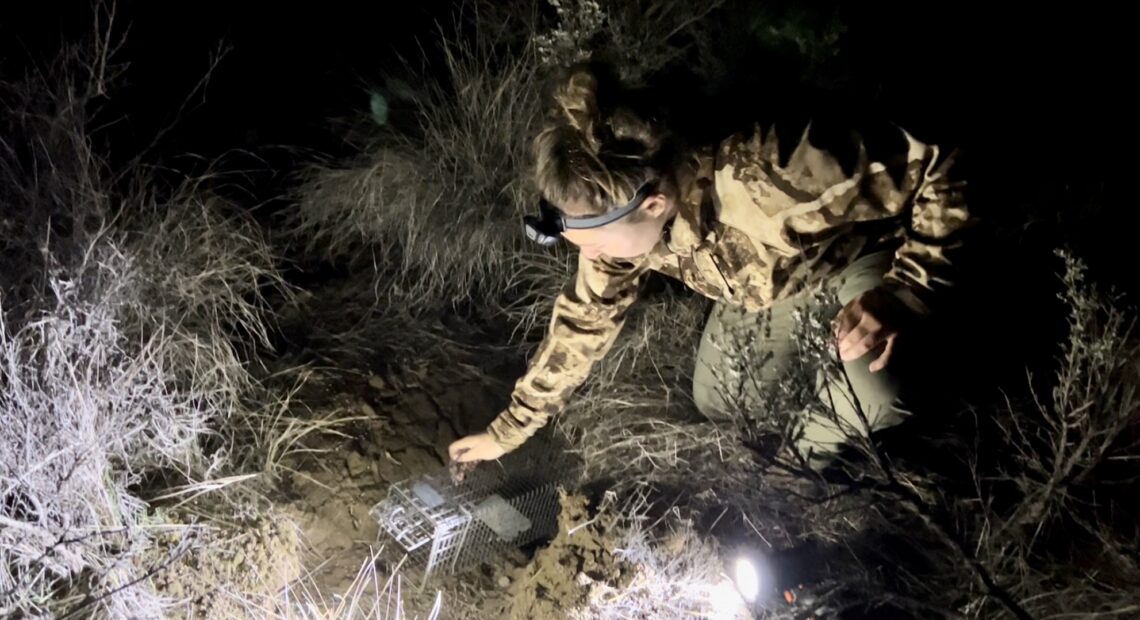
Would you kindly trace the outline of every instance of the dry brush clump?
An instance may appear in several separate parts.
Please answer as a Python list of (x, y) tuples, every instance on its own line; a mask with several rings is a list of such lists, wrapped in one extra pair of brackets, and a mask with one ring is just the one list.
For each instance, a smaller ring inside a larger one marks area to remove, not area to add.
[(750, 616), (744, 602), (727, 574), (725, 558), (714, 539), (699, 531), (693, 518), (678, 510), (649, 502), (649, 490), (642, 489), (626, 495), (619, 503), (615, 495), (606, 495), (611, 504), (599, 506), (599, 519), (611, 512), (614, 546), (610, 551), (631, 573), (629, 580), (618, 587), (600, 587), (591, 598), (588, 606), (573, 615), (583, 618), (674, 618), (711, 617), (721, 619), (743, 619)]
[[(976, 455), (972, 463), (978, 487), (977, 522), (970, 531), (977, 555), (1002, 580), (1010, 595), (1030, 617), (1111, 618), (1140, 614), (1140, 528), (1124, 513), (1134, 513), (1137, 451), (1140, 446), (1140, 343), (1134, 330), (1136, 310), (1091, 282), (1085, 264), (1068, 252), (1059, 252), (1063, 262), (1061, 299), (1067, 311), (1068, 334), (1062, 343), (1054, 375), (1044, 388), (1038, 382), (1028, 398), (1008, 399), (994, 416), (992, 427), (998, 449), (1006, 456), (986, 471), (985, 454)], [(975, 593), (967, 608), (974, 617), (1017, 617), (984, 590)]]
[[(1140, 568), (1135, 551), (1140, 538), (1134, 522), (1119, 517), (1131, 508), (1128, 490), (1133, 485), (1140, 407), (1135, 399), (1140, 349), (1131, 328), (1134, 312), (1089, 283), (1083, 263), (1063, 251), (1061, 298), (1067, 311), (1068, 332), (1062, 341), (1052, 381), (1033, 381), (1021, 397), (1000, 398), (938, 415), (958, 415), (951, 429), (908, 438), (922, 447), (899, 458), (891, 442), (868, 437), (866, 415), (860, 415), (864, 427), (848, 434), (852, 447), (827, 476), (816, 475), (795, 455), (776, 456), (770, 464), (782, 474), (810, 484), (811, 491), (800, 496), (803, 518), (796, 528), (825, 546), (812, 600), (803, 602), (806, 610), (833, 614), (890, 609), (911, 617), (992, 618), (1101, 618), (1129, 616), (1140, 609)], [(861, 515), (852, 527), (841, 518), (855, 506)], [(816, 358), (834, 364), (833, 354)], [(1050, 398), (1037, 397), (1048, 388)]]
[[(113, 171), (98, 145), (99, 105), (117, 71), (107, 33), (97, 28), (96, 44), (66, 49), (53, 65), (0, 85), (6, 113), (0, 153), (3, 276), (0, 282), (0, 411), (6, 431), (0, 441), (0, 615), (22, 617), (158, 617), (183, 611), (196, 600), (160, 578), (196, 559), (248, 552), (253, 525), (270, 517), (250, 482), (277, 467), (264, 447), (282, 443), (281, 424), (290, 420), (279, 396), (260, 380), (251, 355), (268, 345), (272, 319), (265, 293), (271, 288), (287, 298), (274, 257), (259, 230), (194, 180), (160, 191), (154, 177), (136, 163)], [(236, 598), (259, 595), (241, 591), (237, 571), (210, 584)], [(291, 556), (288, 544), (274, 560), (284, 570)], [(261, 584), (271, 594), (280, 584)]]
[(530, 206), (533, 191), (526, 173), (531, 137), (541, 115), (539, 77), (531, 52), (525, 47), (517, 53), (495, 47), (497, 43), (478, 35), (474, 41), (452, 40), (443, 32), (439, 42), (446, 62), (441, 80), (425, 80), (418, 89), (404, 94), (414, 115), (413, 127), (384, 130), (365, 146), (357, 160), (319, 166), (307, 172), (292, 219), (295, 238), (306, 240), (308, 251), (345, 259), (353, 268), (374, 269), (373, 291), (378, 299), (408, 307), (434, 308), (498, 296), (522, 277), (563, 273), (565, 260), (530, 251), (521, 235), (520, 217)]
[(539, 59), (544, 65), (556, 67), (589, 60), (601, 60), (615, 64), (622, 79), (632, 83), (641, 83), (657, 73), (681, 62), (698, 71), (712, 61), (710, 47), (713, 36), (707, 18), (725, 4), (725, 0), (703, 0), (699, 2), (682, 2), (674, 0), (635, 0), (623, 2), (598, 2), (594, 0), (546, 0), (555, 17), (551, 24), (533, 37)]

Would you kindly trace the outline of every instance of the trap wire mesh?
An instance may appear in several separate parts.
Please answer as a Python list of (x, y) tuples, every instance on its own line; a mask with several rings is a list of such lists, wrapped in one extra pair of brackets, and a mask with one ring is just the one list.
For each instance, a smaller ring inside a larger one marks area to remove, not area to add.
[(422, 573), (422, 584), (432, 577), (455, 574), (512, 549), (551, 537), (556, 533), (559, 504), (558, 486), (570, 480), (576, 468), (555, 465), (549, 460), (540, 460), (533, 457), (507, 458), (515, 455), (508, 455), (499, 462), (483, 463), (456, 485), (446, 469), (392, 484), (386, 497), (369, 511), (380, 525), (381, 534), (392, 538), (407, 555), (404, 567)]

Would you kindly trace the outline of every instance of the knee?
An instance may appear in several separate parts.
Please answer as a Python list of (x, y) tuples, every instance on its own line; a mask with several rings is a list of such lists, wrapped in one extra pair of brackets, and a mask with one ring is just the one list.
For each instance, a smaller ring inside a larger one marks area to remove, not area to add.
[(749, 399), (748, 395), (739, 393), (724, 382), (722, 377), (707, 367), (698, 366), (694, 372), (692, 384), (692, 393), (694, 405), (700, 414), (707, 419), (714, 422), (730, 422), (738, 419), (739, 415), (747, 410)]
[(713, 420), (722, 416), (718, 413), (723, 408), (720, 401), (717, 384), (709, 369), (706, 368), (698, 361), (692, 377), (692, 395), (694, 405), (700, 414)]
[(840, 378), (829, 385), (820, 395), (825, 405), (833, 406), (839, 418), (846, 420), (861, 427), (860, 412), (865, 416), (873, 431), (893, 426), (901, 422), (907, 413), (902, 402), (902, 382), (898, 373), (889, 366), (877, 372), (870, 371), (869, 366), (871, 356), (844, 363), (846, 378)]

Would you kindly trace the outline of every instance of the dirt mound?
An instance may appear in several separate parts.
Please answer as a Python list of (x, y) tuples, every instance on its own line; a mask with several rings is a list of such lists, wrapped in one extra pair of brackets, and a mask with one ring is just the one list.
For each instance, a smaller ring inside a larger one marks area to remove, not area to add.
[(522, 558), (496, 575), (495, 601), (486, 601), (478, 618), (531, 619), (652, 618), (666, 620), (687, 620), (705, 618), (740, 620), (753, 617), (724, 571), (720, 551), (714, 540), (696, 530), (692, 521), (673, 511), (651, 515), (651, 505), (643, 494), (620, 500), (617, 494), (607, 493), (596, 506), (590, 506), (585, 496), (562, 494), (558, 535), (529, 560)]
[[(294, 526), (286, 519), (266, 518), (254, 523), (222, 528), (204, 528), (191, 534), (201, 539), (167, 569), (158, 573), (152, 584), (161, 595), (187, 601), (188, 617), (219, 618), (268, 616), (276, 611), (276, 593), (301, 575), (299, 540)], [(180, 547), (182, 535), (172, 533), (159, 538), (159, 545), (164, 557)]]
[(593, 598), (626, 586), (634, 576), (632, 567), (616, 558), (612, 553), (617, 541), (614, 535), (615, 518), (603, 511), (592, 518), (588, 500), (583, 496), (562, 493), (558, 533), (548, 545), (538, 550), (528, 564), (507, 568), (498, 579), (500, 585), (507, 584), (499, 599), (487, 605), (488, 616), (513, 620), (540, 618), (569, 618), (568, 610), (587, 608)]

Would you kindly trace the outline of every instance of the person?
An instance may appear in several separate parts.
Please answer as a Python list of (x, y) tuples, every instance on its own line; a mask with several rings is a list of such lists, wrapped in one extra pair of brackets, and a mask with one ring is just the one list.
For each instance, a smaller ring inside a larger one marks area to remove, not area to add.
[(766, 363), (744, 392), (754, 392), (778, 375), (795, 352), (791, 336), (796, 308), (824, 283), (836, 286), (841, 304), (833, 321), (838, 352), (849, 380), (821, 379), (819, 388), (835, 415), (809, 415), (795, 446), (815, 467), (824, 468), (853, 432), (875, 431), (897, 425), (912, 412), (905, 398), (906, 370), (918, 364), (924, 348), (903, 346), (955, 288), (964, 232), (976, 223), (966, 204), (959, 154), (922, 141), (890, 122), (853, 127), (815, 119), (804, 127), (756, 125), (712, 145), (687, 149), (665, 128), (622, 102), (621, 87), (600, 81), (601, 73), (579, 65), (557, 82), (550, 114), (534, 143), (541, 215), (526, 218), (526, 235), (545, 245), (564, 239), (579, 248), (577, 273), (556, 299), (548, 331), (513, 390), (508, 407), (482, 432), (458, 439), (448, 447), (452, 460), (467, 464), (496, 459), (520, 446), (559, 412), (613, 344), (648, 272), (658, 271), (717, 301), (703, 333), (693, 377), (693, 395), (697, 408), (710, 419), (725, 417), (742, 399), (726, 397), (724, 367), (754, 363), (724, 341), (758, 337)]

